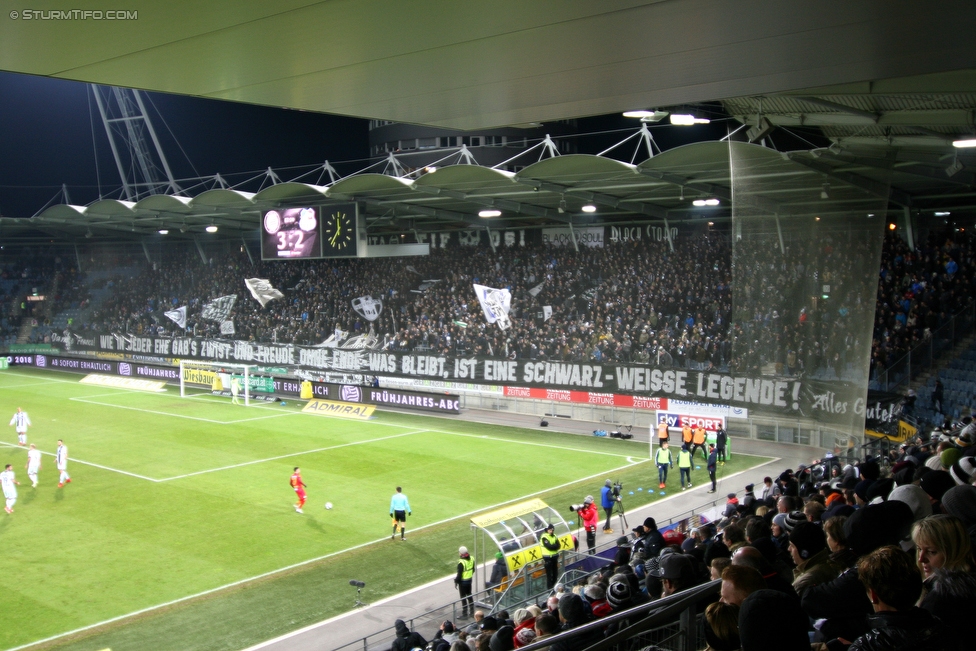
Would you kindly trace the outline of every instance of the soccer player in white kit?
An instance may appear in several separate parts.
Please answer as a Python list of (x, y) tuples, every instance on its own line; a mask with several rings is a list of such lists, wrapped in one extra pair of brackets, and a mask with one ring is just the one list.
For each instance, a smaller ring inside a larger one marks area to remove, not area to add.
[(28, 452), (27, 473), (32, 482), (32, 487), (37, 487), (38, 483), (37, 478), (38, 472), (41, 467), (41, 453), (34, 444), (30, 444)]
[(71, 483), (71, 479), (67, 472), (68, 452), (68, 448), (63, 444), (63, 440), (59, 439), (56, 454), (56, 464), (59, 471), (59, 480), (58, 487), (61, 488), (67, 483)]
[(4, 471), (0, 473), (0, 483), (6, 502), (5, 507), (5, 511), (9, 514), (13, 513), (13, 506), (17, 499), (17, 492), (16, 485), (20, 484), (16, 480), (11, 464), (7, 464)]
[(27, 429), (31, 424), (28, 414), (18, 407), (9, 424), (12, 426), (16, 426), (16, 431), (18, 435), (18, 443), (23, 446), (27, 444)]

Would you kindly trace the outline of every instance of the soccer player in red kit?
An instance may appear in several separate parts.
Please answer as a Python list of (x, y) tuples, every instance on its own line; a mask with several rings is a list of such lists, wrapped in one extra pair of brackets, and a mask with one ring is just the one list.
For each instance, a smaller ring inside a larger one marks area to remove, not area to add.
[(293, 473), (290, 478), (290, 484), (296, 492), (299, 500), (295, 507), (296, 512), (303, 513), (302, 507), (306, 501), (307, 497), (305, 490), (304, 491), (305, 485), (302, 480), (299, 467), (295, 467)]

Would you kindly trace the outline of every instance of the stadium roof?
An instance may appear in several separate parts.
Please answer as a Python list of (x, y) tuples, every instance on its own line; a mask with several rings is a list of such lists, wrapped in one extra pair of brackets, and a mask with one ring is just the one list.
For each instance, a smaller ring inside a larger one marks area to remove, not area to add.
[[(765, 0), (733, 4), (700, 0), (533, 3), (461, 3), (433, 0), (420, 11), (410, 4), (366, 0), (205, 3), (170, 0), (113, 17), (33, 10), (0, 22), (0, 69), (67, 79), (459, 129), (484, 129), (638, 109), (667, 108), (716, 99), (748, 129), (750, 139), (760, 143), (774, 130), (817, 130), (834, 145), (780, 156), (780, 172), (804, 179), (799, 196), (832, 183), (888, 196), (893, 210), (908, 208), (923, 218), (940, 211), (976, 216), (974, 155), (952, 148), (953, 139), (976, 132), (976, 54), (969, 31), (976, 22), (976, 2), (890, 4), (882, 1), (785, 3)], [(143, 237), (164, 229), (189, 236), (215, 224), (223, 234), (255, 233), (262, 208), (354, 199), (363, 207), (369, 232), (604, 223), (727, 218), (730, 193), (727, 144), (701, 143), (664, 152), (637, 164), (604, 156), (556, 156), (535, 161), (515, 174), (469, 165), (441, 165), (436, 171), (412, 170), (399, 177), (365, 171), (342, 179), (302, 176), (283, 182), (271, 171), (257, 184), (229, 186), (222, 178), (203, 179), (177, 196), (152, 196), (133, 203), (105, 199), (87, 206), (52, 205), (30, 221), (3, 219), (3, 235)], [(721, 205), (704, 210), (690, 204), (694, 198), (720, 198)], [(485, 221), (476, 214), (489, 206), (503, 215)], [(596, 205), (596, 213), (579, 212), (584, 202)]]

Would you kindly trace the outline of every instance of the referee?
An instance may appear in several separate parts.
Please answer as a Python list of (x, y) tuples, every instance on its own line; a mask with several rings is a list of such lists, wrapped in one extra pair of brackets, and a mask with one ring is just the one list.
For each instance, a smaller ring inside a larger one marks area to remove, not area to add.
[(407, 515), (412, 515), (412, 514), (407, 496), (402, 493), (402, 488), (398, 486), (395, 493), (392, 497), (390, 507), (390, 516), (393, 520), (393, 531), (391, 536), (391, 540), (395, 539), (398, 528), (401, 534), (401, 541), (405, 541), (405, 523)]

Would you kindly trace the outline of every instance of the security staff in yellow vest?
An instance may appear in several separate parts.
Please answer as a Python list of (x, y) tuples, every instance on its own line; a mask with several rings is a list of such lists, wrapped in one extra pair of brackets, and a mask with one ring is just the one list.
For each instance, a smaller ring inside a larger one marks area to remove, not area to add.
[(462, 617), (468, 617), (469, 608), (473, 617), (474, 611), (472, 592), (472, 583), (474, 571), (474, 562), (465, 546), (459, 546), (459, 561), (457, 565), (457, 573), (454, 582), (458, 590), (462, 605)]
[(691, 479), (692, 459), (692, 453), (690, 452), (688, 444), (684, 444), (678, 453), (678, 461), (680, 476), (680, 483), (683, 491), (692, 487)]
[(558, 538), (554, 534), (554, 524), (549, 524), (540, 538), (540, 542), (542, 546), (542, 553), (546, 571), (547, 579), (547, 589), (552, 590), (556, 583), (558, 578), (558, 555), (561, 545)]
[(668, 470), (669, 468), (673, 468), (673, 457), (668, 447), (668, 443), (664, 440), (655, 455), (655, 461), (658, 467), (659, 473), (659, 488), (665, 488)]

